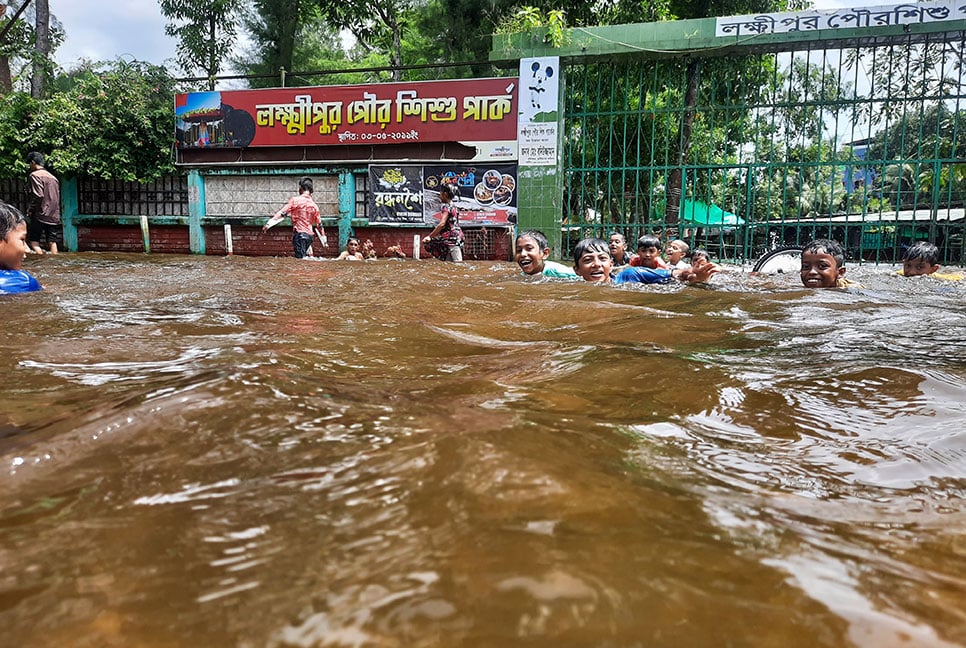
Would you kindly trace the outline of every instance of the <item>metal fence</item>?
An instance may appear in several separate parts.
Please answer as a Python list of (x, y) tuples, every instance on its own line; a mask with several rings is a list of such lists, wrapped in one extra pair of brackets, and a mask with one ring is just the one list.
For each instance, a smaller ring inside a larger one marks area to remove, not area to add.
[(576, 237), (622, 232), (630, 243), (645, 232), (681, 238), (727, 260), (751, 260), (769, 249), (815, 238), (833, 238), (845, 244), (851, 259), (894, 263), (911, 242), (924, 238), (939, 245), (943, 263), (965, 263), (964, 212), (966, 198), (966, 108), (963, 79), (966, 36), (960, 31), (842, 41), (789, 42), (723, 56), (701, 52), (675, 58), (641, 55), (589, 62), (574, 59), (568, 64), (565, 118), (565, 176), (564, 251)]

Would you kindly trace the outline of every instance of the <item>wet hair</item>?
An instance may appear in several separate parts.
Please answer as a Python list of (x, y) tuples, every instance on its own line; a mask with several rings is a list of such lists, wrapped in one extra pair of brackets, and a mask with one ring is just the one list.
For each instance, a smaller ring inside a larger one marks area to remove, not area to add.
[(440, 187), (439, 192), (440, 196), (445, 193), (452, 199), (454, 199), (458, 196), (458, 192), (455, 187), (449, 184), (444, 184)]
[(27, 164), (34, 163), (40, 166), (44, 166), (45, 159), (43, 154), (36, 151), (32, 151), (27, 154), (26, 158)]
[(4, 202), (0, 202), (0, 240), (5, 240), (10, 232), (18, 227), (22, 223), (26, 222), (24, 215), (15, 207)]
[(347, 240), (347, 244), (353, 242), (353, 241), (357, 243), (361, 248), (362, 244), (362, 243), (360, 239), (356, 237), (349, 237)]
[(580, 258), (585, 254), (589, 252), (603, 252), (610, 256), (609, 246), (608, 242), (598, 238), (586, 238), (577, 242), (573, 249), (573, 257), (574, 265), (576, 268)]
[(926, 263), (932, 265), (938, 265), (939, 261), (939, 250), (937, 246), (926, 241), (920, 241), (908, 247), (903, 257), (903, 261), (910, 261), (921, 258)]
[(536, 243), (541, 251), (549, 248), (549, 242), (546, 236), (542, 231), (536, 230), (523, 230), (517, 237), (517, 241), (522, 238), (527, 237), (533, 239)]
[(656, 236), (647, 234), (640, 237), (637, 242), (637, 248), (647, 248), (652, 247), (660, 249), (661, 245), (660, 240)]
[(829, 239), (816, 239), (807, 243), (802, 250), (802, 254), (808, 253), (817, 254), (827, 254), (835, 260), (837, 268), (843, 268), (845, 259), (843, 247), (836, 241)]
[(700, 258), (704, 258), (710, 262), (710, 255), (705, 249), (698, 248), (690, 252), (690, 257), (692, 265), (696, 259)]
[(677, 247), (681, 248), (683, 253), (683, 257), (687, 257), (691, 255), (690, 246), (684, 240), (676, 239), (671, 242), (671, 244), (677, 244)]
[(302, 177), (299, 182), (299, 187), (300, 193), (305, 192), (312, 194), (314, 191), (314, 185), (312, 179), (309, 177)]

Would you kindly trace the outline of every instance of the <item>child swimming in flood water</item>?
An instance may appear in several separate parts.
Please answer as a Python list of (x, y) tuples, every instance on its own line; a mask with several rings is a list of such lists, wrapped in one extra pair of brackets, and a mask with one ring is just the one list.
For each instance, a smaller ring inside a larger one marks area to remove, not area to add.
[(924, 241), (920, 241), (907, 248), (903, 258), (903, 269), (899, 271), (900, 275), (908, 277), (930, 275), (935, 278), (955, 281), (963, 279), (963, 275), (954, 273), (940, 273), (939, 254), (939, 248), (934, 244)]
[(638, 239), (637, 246), (637, 253), (630, 258), (629, 265), (633, 267), (642, 267), (656, 269), (667, 269), (667, 265), (660, 255), (661, 244), (659, 239), (655, 236), (651, 235), (643, 235)]
[(528, 275), (541, 275), (546, 277), (578, 279), (574, 270), (560, 263), (549, 260), (550, 252), (549, 242), (545, 235), (539, 230), (526, 230), (517, 237), (515, 259), (522, 271)]
[(362, 245), (359, 239), (355, 237), (350, 237), (347, 241), (346, 250), (342, 251), (336, 260), (361, 261), (365, 259), (362, 253)]
[(647, 284), (666, 283), (676, 280), (688, 283), (707, 282), (711, 276), (719, 271), (719, 267), (705, 259), (700, 259), (688, 270), (673, 270), (665, 268), (635, 267), (628, 267), (613, 275), (613, 260), (610, 254), (608, 243), (601, 239), (589, 238), (578, 241), (573, 252), (575, 274), (587, 281), (619, 285), (626, 283), (643, 283)]
[(22, 264), (27, 252), (27, 225), (26, 220), (22, 213), (14, 207), (0, 201), (0, 294), (6, 294), (37, 291), (42, 290), (42, 286), (37, 279), (22, 269)]
[(609, 248), (614, 261), (614, 267), (619, 268), (629, 264), (631, 256), (627, 249), (627, 244), (624, 235), (618, 232), (611, 232), (608, 237), (609, 243)]
[(856, 283), (845, 279), (844, 251), (841, 245), (836, 241), (828, 239), (816, 239), (806, 244), (801, 253), (801, 266), (800, 275), (803, 285), (808, 288), (859, 287)]
[(676, 269), (688, 269), (690, 265), (687, 260), (691, 254), (690, 246), (684, 241), (679, 239), (675, 239), (666, 245), (665, 250), (666, 261), (669, 268)]

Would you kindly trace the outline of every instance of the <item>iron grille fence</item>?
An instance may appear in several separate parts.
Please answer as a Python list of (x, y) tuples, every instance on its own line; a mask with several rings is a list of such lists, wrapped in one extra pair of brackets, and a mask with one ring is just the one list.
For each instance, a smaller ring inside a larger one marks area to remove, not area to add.
[(633, 249), (636, 238), (645, 233), (681, 238), (726, 260), (751, 260), (772, 247), (831, 237), (845, 244), (851, 259), (893, 263), (913, 241), (926, 238), (938, 244), (944, 264), (966, 261), (963, 231), (966, 202), (966, 107), (963, 81), (966, 46), (964, 32), (938, 34), (872, 39), (850, 45), (832, 42), (788, 43), (783, 51), (749, 51), (726, 57), (695, 52), (680, 58), (636, 57), (594, 62), (573, 61), (568, 65), (564, 155), (565, 174), (564, 251), (578, 237), (623, 232)]
[(188, 190), (187, 176), (165, 176), (154, 181), (145, 183), (118, 180), (78, 179), (78, 199), (79, 213), (87, 215), (124, 216), (188, 216)]

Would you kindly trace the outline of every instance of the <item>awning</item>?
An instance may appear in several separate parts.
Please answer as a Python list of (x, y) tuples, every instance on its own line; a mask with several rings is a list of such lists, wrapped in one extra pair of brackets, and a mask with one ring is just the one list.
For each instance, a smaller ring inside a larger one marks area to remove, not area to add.
[(743, 225), (746, 221), (735, 214), (726, 211), (715, 205), (709, 205), (703, 202), (683, 199), (679, 216), (679, 221), (684, 221), (698, 225), (715, 227)]

